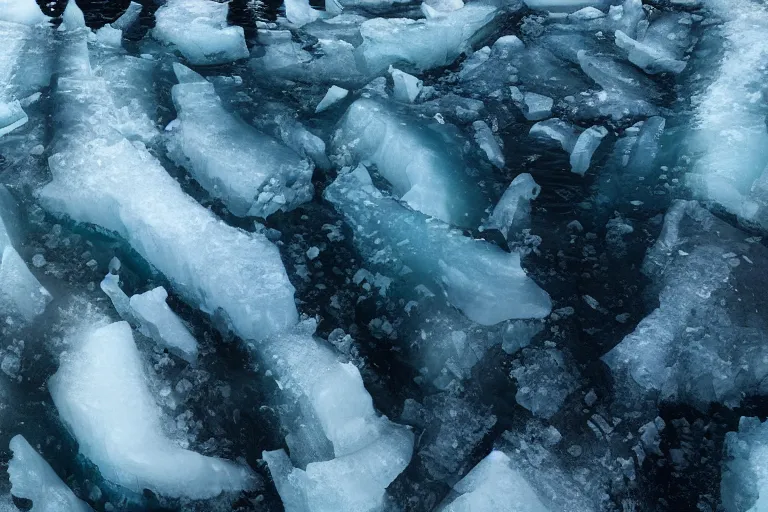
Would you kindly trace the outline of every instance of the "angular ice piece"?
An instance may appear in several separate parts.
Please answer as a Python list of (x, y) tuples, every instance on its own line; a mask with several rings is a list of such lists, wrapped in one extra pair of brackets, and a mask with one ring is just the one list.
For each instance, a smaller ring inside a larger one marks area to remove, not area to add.
[(153, 37), (167, 44), (174, 45), (192, 65), (204, 65), (221, 64), (249, 57), (242, 26), (227, 26), (228, 4), (209, 0), (170, 0), (159, 8), (155, 14), (156, 25), (152, 32)]
[(29, 322), (42, 313), (51, 298), (50, 294), (39, 282), (31, 272), (12, 244), (12, 233), (8, 231), (13, 230), (14, 222), (12, 216), (15, 212), (15, 204), (11, 196), (5, 188), (0, 185), (0, 315), (21, 317), (24, 321)]
[(174, 68), (183, 81), (172, 88), (172, 98), (178, 114), (178, 123), (170, 133), (169, 154), (178, 164), (186, 168), (194, 179), (213, 196), (221, 199), (234, 215), (266, 217), (279, 210), (288, 211), (312, 198), (315, 190), (311, 182), (313, 165), (274, 139), (260, 132), (225, 110), (211, 83), (200, 77), (196, 82), (179, 63)]
[(75, 0), (68, 0), (66, 7), (61, 17), (62, 22), (58, 30), (61, 31), (71, 31), (86, 28), (86, 25), (84, 15), (82, 11), (78, 6)]
[(475, 131), (475, 140), (493, 165), (501, 169), (505, 167), (505, 160), (503, 152), (492, 132), (489, 126), (483, 121), (478, 120), (473, 123), (473, 127)]
[(61, 136), (48, 162), (54, 180), (38, 191), (42, 204), (54, 214), (69, 216), (73, 221), (89, 223), (120, 236), (140, 255), (168, 278), (175, 292), (186, 301), (207, 313), (221, 315), (237, 335), (246, 340), (262, 339), (293, 325), (297, 321), (294, 293), (277, 249), (264, 235), (245, 232), (227, 225), (184, 193), (178, 184), (140, 143), (133, 145), (112, 127), (115, 122), (114, 107), (104, 81), (87, 74), (87, 46), (85, 57), (69, 54), (81, 48), (79, 43), (62, 53), (62, 58), (79, 64), (66, 68), (71, 76), (60, 76), (54, 97), (54, 129)]
[(298, 27), (311, 23), (318, 19), (321, 13), (310, 6), (309, 0), (284, 0), (284, 4), (286, 16), (289, 22)]
[(423, 87), (423, 81), (414, 76), (390, 66), (389, 71), (393, 81), (394, 96), (397, 101), (412, 103), (420, 93)]
[(22, 108), (18, 100), (14, 100), (13, 102), (7, 103), (0, 102), (0, 137), (12, 131), (28, 122), (28, 117)]
[(582, 176), (584, 175), (591, 165), (591, 160), (594, 153), (601, 143), (604, 137), (608, 135), (607, 128), (600, 126), (592, 126), (580, 134), (572, 151), (570, 159), (571, 171)]
[(334, 138), (335, 151), (349, 166), (364, 161), (374, 164), (382, 177), (392, 184), (394, 194), (416, 210), (446, 222), (460, 226), (476, 226), (485, 203), (477, 187), (468, 180), (462, 158), (455, 154), (454, 143), (447, 142), (437, 130), (433, 130), (414, 119), (398, 114), (381, 103), (365, 98), (356, 101), (349, 107)]
[(597, 8), (606, 6), (609, 2), (606, 0), (523, 0), (528, 7), (535, 10), (542, 10), (552, 12), (564, 12), (571, 13), (587, 7), (592, 7)]
[(618, 47), (628, 52), (628, 60), (649, 74), (656, 74), (665, 72), (669, 72), (677, 74), (682, 72), (686, 66), (686, 62), (681, 60), (676, 59), (668, 54), (661, 48), (650, 46), (632, 39), (620, 30), (615, 32), (615, 42)]
[(554, 102), (552, 98), (535, 93), (527, 92), (524, 95), (524, 114), (527, 120), (538, 121), (551, 116)]
[[(494, 450), (479, 463), (463, 478), (454, 485), (452, 495), (448, 498), (447, 503), (437, 508), (438, 512), (549, 512), (549, 510), (540, 500), (533, 489), (520, 472), (511, 467), (509, 457), (503, 452)], [(451, 498), (456, 492), (459, 496)]]
[(143, 6), (137, 2), (131, 1), (125, 12), (114, 22), (110, 25), (115, 29), (123, 31), (131, 28), (139, 19)]
[[(263, 453), (287, 511), (315, 512), (326, 511), (370, 511), (379, 509), (387, 487), (411, 460), (414, 438), (413, 433), (377, 414), (357, 368), (350, 363), (340, 363), (330, 348), (312, 337), (317, 323), (308, 321), (299, 325), (294, 332), (273, 339), (264, 348), (265, 357), (285, 396), (289, 401), (301, 404), (302, 417), (295, 419), (296, 428), (311, 431), (303, 433), (292, 431), (287, 440), (295, 462), (306, 470), (295, 468), (282, 450)], [(315, 448), (323, 442), (331, 444), (332, 453), (325, 454)]]
[(464, 52), (470, 49), (474, 43), (484, 35), (485, 31), (497, 18), (500, 12), (498, 7), (478, 2), (470, 3), (459, 9), (435, 18), (417, 21), (403, 18), (377, 18), (366, 21), (361, 26), (360, 31), (364, 42), (357, 48), (357, 57), (368, 72), (376, 74), (386, 70), (389, 66), (404, 63), (417, 70), (423, 71), (451, 64)]
[(540, 193), (541, 188), (529, 173), (522, 173), (513, 180), (500, 199), (489, 218), (484, 224), (485, 228), (498, 229), (507, 240), (511, 229), (526, 227), (530, 210), (530, 201), (536, 199)]
[(520, 266), (520, 254), (507, 253), (496, 246), (481, 240), (472, 239), (442, 223), (407, 208), (393, 198), (382, 195), (373, 185), (365, 167), (360, 167), (353, 172), (341, 175), (325, 190), (325, 196), (346, 219), (353, 228), (356, 246), (370, 263), (387, 266), (396, 276), (405, 266), (442, 288), (448, 302), (458, 308), (470, 319), (483, 325), (492, 325), (512, 318), (541, 318), (549, 314), (551, 307), (550, 297), (528, 277)]
[(758, 417), (741, 417), (737, 432), (728, 432), (725, 437), (724, 450), (724, 465), (721, 477), (720, 491), (723, 509), (727, 512), (759, 512), (766, 509), (768, 505), (768, 469), (765, 463), (768, 453), (768, 422), (761, 422)]
[(77, 498), (50, 466), (21, 435), (16, 435), (11, 439), (9, 447), (13, 454), (7, 469), (11, 485), (11, 494), (16, 497), (31, 500), (33, 505), (30, 512), (92, 512), (91, 508), (84, 502)]
[(572, 152), (578, 138), (576, 130), (572, 125), (558, 118), (554, 118), (538, 122), (532, 126), (529, 132), (530, 136), (546, 140), (548, 139), (553, 140), (559, 143), (563, 150), (570, 154)]
[(223, 492), (249, 489), (254, 484), (251, 469), (222, 459), (204, 456), (179, 447), (163, 433), (161, 413), (148, 388), (141, 359), (128, 323), (118, 322), (82, 334), (61, 357), (59, 369), (48, 381), (48, 387), (60, 417), (78, 442), (80, 453), (96, 465), (104, 478), (137, 493), (147, 489), (164, 496), (203, 499), (214, 497)]
[(130, 304), (130, 299), (119, 286), (119, 275), (110, 273), (104, 277), (100, 284), (101, 289), (110, 299), (119, 316), (124, 320), (128, 321), (133, 324), (136, 324), (136, 320), (133, 316), (133, 313)]
[(348, 90), (334, 85), (328, 90), (326, 94), (317, 106), (315, 110), (315, 114), (321, 112), (327, 109), (346, 98), (349, 93)]
[[(660, 394), (660, 399), (671, 399), (707, 410), (713, 402), (736, 408), (744, 396), (765, 394), (767, 390), (768, 362), (768, 322), (759, 312), (764, 307), (763, 292), (768, 284), (765, 274), (757, 270), (768, 266), (768, 249), (758, 243), (746, 243), (747, 234), (714, 216), (694, 201), (676, 201), (666, 214), (663, 229), (655, 245), (648, 251), (642, 269), (659, 291), (658, 307), (640, 322), (632, 333), (603, 357), (619, 382), (624, 382), (649, 394)], [(748, 264), (748, 269), (738, 268)]]
[(48, 21), (50, 18), (44, 14), (35, 0), (0, 0), (0, 21), (4, 21), (26, 25), (34, 25)]
[(166, 302), (168, 294), (164, 287), (157, 287), (142, 294), (134, 295), (130, 298), (130, 308), (139, 325), (139, 330), (145, 335), (189, 362), (193, 362), (197, 359), (198, 349), (197, 342), (178, 316), (170, 308)]
[(687, 140), (686, 154), (692, 157), (691, 172), (685, 180), (694, 193), (702, 199), (714, 202), (746, 223), (768, 229), (768, 137), (768, 128), (765, 122), (764, 100), (759, 88), (768, 81), (768, 55), (765, 35), (768, 28), (768, 11), (765, 6), (746, 1), (729, 2), (717, 0), (707, 0), (708, 7), (725, 22), (721, 27), (722, 36), (725, 40), (725, 50), (718, 66), (711, 68), (711, 58), (701, 65), (701, 74), (714, 77), (712, 82), (702, 91), (692, 96), (695, 113)]

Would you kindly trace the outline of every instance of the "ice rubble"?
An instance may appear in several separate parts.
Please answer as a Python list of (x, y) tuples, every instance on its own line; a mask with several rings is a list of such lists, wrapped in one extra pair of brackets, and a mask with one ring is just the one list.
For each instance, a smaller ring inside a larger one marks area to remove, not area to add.
[(438, 125), (423, 127), (417, 119), (400, 114), (383, 103), (364, 98), (356, 101), (349, 107), (340, 124), (333, 141), (337, 160), (346, 165), (351, 165), (362, 161), (375, 165), (379, 174), (392, 185), (393, 193), (414, 209), (443, 221), (459, 226), (475, 226), (486, 203), (476, 185), (471, 184), (464, 168), (463, 158), (455, 153), (456, 140)]
[(101, 289), (108, 295), (121, 318), (138, 327), (141, 333), (191, 363), (196, 362), (198, 351), (197, 342), (178, 316), (171, 310), (166, 301), (168, 294), (164, 287), (157, 287), (142, 294), (138, 294), (128, 297), (119, 286), (119, 276), (111, 273), (104, 278), (100, 284)]
[(44, 311), (46, 306), (51, 299), (51, 295), (39, 282), (29, 269), (13, 245), (13, 232), (16, 225), (14, 218), (15, 203), (11, 194), (0, 184), (0, 315), (5, 317), (18, 318), (26, 322), (30, 322)]
[(746, 234), (717, 218), (693, 201), (678, 201), (668, 211), (660, 237), (646, 256), (642, 271), (651, 278), (659, 292), (659, 306), (638, 324), (635, 330), (603, 357), (620, 382), (630, 382), (644, 393), (654, 393), (663, 399), (673, 399), (705, 408), (713, 401), (735, 408), (745, 395), (766, 392), (768, 323), (758, 314), (764, 304), (758, 298), (767, 284), (752, 269), (768, 263), (768, 252), (763, 246), (749, 242)]
[(260, 132), (225, 110), (211, 83), (180, 64), (173, 64), (179, 83), (172, 87), (172, 98), (179, 117), (170, 126), (169, 155), (180, 165), (188, 169), (193, 178), (215, 197), (221, 198), (233, 215), (266, 217), (279, 210), (288, 211), (312, 198), (314, 191), (311, 181), (313, 168), (311, 163), (274, 139)]
[(737, 432), (728, 432), (725, 439), (724, 448), (725, 461), (721, 477), (720, 492), (723, 509), (727, 512), (759, 512), (768, 508), (768, 474), (766, 462), (768, 458), (768, 423), (762, 422), (756, 417), (741, 417)]
[(549, 512), (548, 508), (542, 503), (532, 488), (521, 474), (510, 466), (510, 457), (499, 450), (494, 450), (479, 463), (463, 478), (453, 486), (453, 492), (460, 494), (446, 504), (438, 508), (438, 512)]
[(115, 109), (104, 81), (91, 74), (84, 34), (75, 33), (67, 47), (62, 49), (61, 73), (54, 96), (55, 107), (54, 124), (61, 137), (48, 161), (54, 180), (38, 191), (41, 202), (53, 213), (67, 216), (77, 222), (85, 222), (121, 236), (143, 257), (170, 280), (175, 291), (184, 299), (209, 314), (222, 315), (242, 339), (262, 339), (295, 323), (297, 314), (293, 296), (294, 290), (288, 279), (277, 249), (264, 235), (245, 232), (225, 224), (183, 192), (178, 184), (140, 143), (131, 144), (116, 129)]
[(357, 48), (356, 53), (360, 63), (367, 71), (374, 74), (387, 70), (390, 65), (400, 67), (404, 66), (422, 71), (450, 64), (477, 41), (500, 14), (500, 9), (489, 3), (478, 2), (467, 4), (459, 9), (421, 20), (414, 20), (406, 18), (375, 18), (364, 22), (359, 29), (364, 42)]
[(76, 497), (50, 466), (21, 435), (16, 435), (11, 439), (9, 447), (13, 454), (7, 469), (11, 485), (11, 494), (16, 497), (31, 500), (32, 504), (31, 512), (91, 512), (92, 508)]
[(229, 5), (211, 0), (170, 0), (157, 10), (155, 14), (156, 25), (152, 32), (153, 36), (160, 41), (175, 46), (192, 65), (204, 65), (221, 64), (249, 57), (242, 26), (227, 26), (227, 18)]
[(315, 321), (305, 321), (292, 332), (270, 341), (264, 349), (265, 357), (280, 386), (282, 396), (299, 404), (299, 416), (284, 421), (290, 433), (286, 438), (291, 454), (291, 460), (283, 449), (263, 453), (287, 512), (364, 512), (378, 510), (382, 507), (386, 487), (400, 474), (411, 459), (414, 440), (413, 432), (377, 414), (357, 368), (350, 363), (340, 363), (331, 349), (314, 339)]
[(219, 458), (207, 457), (179, 447), (164, 434), (160, 410), (148, 389), (141, 358), (128, 323), (118, 322), (94, 329), (92, 325), (73, 339), (68, 351), (62, 354), (59, 368), (48, 382), (48, 388), (61, 418), (78, 442), (79, 452), (97, 465), (103, 477), (136, 493), (149, 489), (163, 496), (202, 499), (216, 496), (223, 492), (247, 489), (253, 485), (253, 476), (250, 469)]
[(720, 28), (726, 47), (718, 68), (705, 72), (715, 78), (705, 90), (695, 96), (693, 102), (695, 109), (694, 125), (687, 137), (688, 155), (692, 160), (687, 182), (699, 197), (717, 204), (747, 223), (768, 227), (768, 181), (768, 128), (765, 121), (764, 93), (760, 90), (766, 82), (768, 58), (765, 35), (768, 25), (768, 7), (748, 0), (708, 0), (705, 5), (725, 21)]
[(445, 224), (408, 208), (393, 198), (385, 196), (374, 187), (366, 169), (360, 166), (355, 171), (340, 175), (325, 191), (325, 198), (335, 206), (353, 228), (355, 242), (366, 259), (372, 264), (387, 267), (396, 274), (404, 274), (411, 271), (423, 276), (442, 289), (449, 303), (460, 309), (471, 320), (484, 325), (492, 325), (512, 318), (541, 318), (549, 314), (551, 307), (550, 297), (528, 277), (520, 266), (520, 254), (508, 253), (484, 241), (469, 238)]

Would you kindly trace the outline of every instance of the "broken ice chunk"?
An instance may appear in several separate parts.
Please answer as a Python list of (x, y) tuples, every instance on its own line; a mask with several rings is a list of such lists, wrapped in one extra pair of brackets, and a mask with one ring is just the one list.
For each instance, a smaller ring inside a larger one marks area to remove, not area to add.
[(496, 246), (483, 241), (469, 238), (445, 224), (409, 209), (393, 198), (385, 196), (375, 189), (365, 168), (360, 167), (353, 172), (341, 175), (325, 190), (325, 196), (346, 219), (353, 228), (356, 243), (365, 258), (372, 263), (387, 266), (397, 273), (405, 265), (443, 289), (447, 300), (472, 320), (483, 325), (491, 325), (513, 318), (541, 318), (549, 314), (551, 307), (550, 297), (528, 277), (520, 266), (520, 254), (506, 253)]
[(586, 173), (590, 166), (592, 157), (604, 138), (608, 133), (607, 128), (600, 126), (592, 126), (580, 134), (575, 144), (570, 156), (571, 171), (582, 176)]
[(549, 512), (549, 510), (540, 500), (533, 489), (521, 473), (510, 466), (510, 459), (506, 454), (495, 449), (480, 462), (463, 478), (453, 486), (453, 493), (447, 498), (447, 503), (437, 508), (438, 512)]
[(109, 297), (116, 311), (121, 318), (132, 323), (136, 323), (130, 306), (130, 299), (119, 286), (119, 275), (110, 273), (105, 276), (100, 285), (101, 290)]
[(0, 102), (0, 137), (12, 131), (28, 122), (28, 117), (17, 100), (15, 100), (9, 103), (4, 103)]
[(326, 110), (346, 98), (349, 93), (349, 90), (333, 85), (327, 92), (315, 109), (315, 113), (319, 113)]
[(53, 119), (54, 129), (60, 136), (48, 161), (53, 180), (38, 191), (41, 204), (55, 215), (68, 216), (75, 222), (89, 223), (121, 237), (142, 257), (164, 275), (181, 298), (209, 314), (216, 314), (241, 338), (251, 340), (264, 338), (293, 325), (297, 319), (294, 292), (276, 247), (262, 234), (248, 233), (227, 225), (183, 192), (178, 184), (141, 143), (132, 144), (112, 127), (115, 122), (114, 107), (104, 81), (89, 74), (87, 47), (83, 40), (61, 52), (64, 75), (60, 76), (52, 100), (55, 106)]
[(463, 166), (463, 159), (455, 151), (456, 141), (445, 132), (425, 125), (414, 118), (403, 116), (383, 104), (367, 99), (359, 99), (348, 108), (334, 139), (334, 146), (339, 157), (348, 166), (364, 161), (374, 164), (382, 177), (392, 184), (393, 192), (415, 210), (452, 224), (460, 226), (476, 226), (486, 203), (476, 185), (470, 182)]
[(390, 65), (389, 72), (393, 80), (394, 94), (395, 100), (412, 104), (423, 88), (423, 81), (414, 76), (394, 68)]
[[(407, 465), (411, 458), (414, 440), (413, 433), (377, 414), (357, 368), (350, 363), (340, 363), (329, 347), (313, 338), (316, 322), (308, 321), (301, 324), (292, 332), (272, 340), (265, 346), (264, 351), (285, 397), (301, 404), (302, 417), (294, 419), (295, 427), (287, 439), (294, 461), (289, 460), (284, 451), (263, 452), (286, 509), (290, 512), (350, 511), (359, 512), (379, 510), (387, 487)], [(318, 448), (323, 442), (331, 444), (332, 452), (328, 454)]]
[(667, 54), (662, 49), (650, 46), (632, 39), (620, 30), (615, 32), (615, 42), (618, 47), (628, 52), (628, 60), (649, 74), (668, 72), (677, 74), (682, 72), (686, 66), (686, 62), (678, 60)]
[(523, 99), (524, 105), (524, 114), (527, 119), (533, 121), (539, 121), (551, 116), (552, 112), (553, 102), (552, 98), (532, 92), (526, 92)]
[(530, 201), (536, 199), (542, 188), (535, 182), (530, 174), (522, 173), (515, 178), (508, 187), (495, 207), (490, 217), (484, 225), (485, 228), (498, 229), (507, 240), (511, 231), (517, 227), (521, 228), (527, 224), (530, 207)]
[(529, 136), (547, 140), (553, 140), (559, 143), (563, 150), (570, 154), (573, 150), (578, 138), (576, 130), (572, 125), (558, 118), (554, 118), (538, 122), (532, 126), (529, 132)]
[(39, 5), (33, 0), (0, 0), (0, 21), (4, 21), (26, 25), (34, 25), (48, 21), (50, 18), (43, 13)]
[(552, 12), (574, 12), (587, 7), (597, 8), (606, 6), (609, 2), (606, 0), (524, 0), (524, 2), (530, 9), (541, 10)]
[(130, 298), (130, 308), (139, 325), (140, 332), (189, 362), (194, 362), (197, 357), (198, 349), (197, 342), (178, 316), (170, 308), (166, 302), (168, 292), (162, 287), (157, 287), (142, 294), (134, 295)]
[(310, 6), (309, 0), (284, 0), (284, 4), (286, 16), (289, 22), (298, 27), (311, 23), (318, 19), (321, 13)]
[(768, 422), (762, 422), (756, 417), (741, 417), (739, 422), (738, 431), (726, 433), (724, 450), (725, 454), (720, 486), (720, 491), (724, 512), (740, 512), (745, 511), (758, 512), (764, 509), (768, 500), (768, 469), (765, 464), (765, 460), (768, 455)]
[(13, 454), (7, 469), (11, 485), (11, 495), (32, 501), (31, 512), (92, 512), (91, 508), (84, 502), (77, 498), (46, 461), (27, 441), (22, 435), (16, 435), (11, 439), (9, 447)]
[(15, 212), (15, 204), (11, 196), (5, 188), (0, 185), (0, 315), (15, 317), (19, 317), (26, 322), (30, 322), (44, 311), (46, 306), (51, 299), (51, 295), (39, 282), (31, 272), (19, 254), (13, 246), (10, 230), (14, 224), (12, 216)]
[(404, 63), (415, 69), (423, 71), (450, 64), (464, 52), (470, 49), (474, 42), (482, 36), (485, 28), (496, 20), (500, 12), (494, 5), (479, 3), (470, 3), (459, 9), (425, 20), (414, 20), (402, 18), (377, 18), (366, 21), (359, 28), (364, 41), (357, 49), (358, 59), (369, 73), (379, 73), (398, 63)]
[(152, 32), (153, 37), (167, 44), (174, 45), (192, 65), (204, 65), (221, 64), (249, 57), (242, 26), (227, 26), (228, 4), (207, 0), (169, 0), (155, 12), (156, 25)]
[(81, 9), (77, 5), (75, 0), (69, 0), (61, 17), (62, 22), (58, 30), (61, 31), (71, 31), (86, 28), (86, 25), (84, 15)]
[(125, 12), (115, 21), (110, 25), (115, 29), (122, 31), (124, 31), (131, 28), (139, 19), (143, 6), (137, 2), (131, 1)]
[(148, 388), (141, 359), (128, 323), (118, 322), (86, 332), (74, 339), (68, 351), (62, 354), (59, 369), (48, 381), (48, 387), (60, 417), (78, 442), (80, 453), (96, 465), (103, 477), (136, 493), (149, 489), (163, 496), (202, 499), (214, 497), (223, 492), (250, 489), (253, 484), (253, 475), (250, 469), (219, 458), (205, 456), (180, 448), (164, 434), (160, 411)]
[(260, 132), (225, 110), (211, 83), (199, 77), (196, 81), (181, 64), (173, 64), (182, 82), (172, 87), (172, 98), (178, 114), (178, 122), (170, 133), (169, 156), (182, 166), (213, 196), (221, 198), (234, 215), (267, 217), (278, 210), (288, 211), (312, 198), (314, 190), (311, 180), (313, 168), (311, 163), (274, 139)]
[(486, 155), (491, 163), (498, 168), (502, 169), (505, 165), (505, 160), (503, 152), (492, 132), (489, 126), (483, 121), (478, 120), (473, 123), (473, 127), (475, 131), (475, 140)]

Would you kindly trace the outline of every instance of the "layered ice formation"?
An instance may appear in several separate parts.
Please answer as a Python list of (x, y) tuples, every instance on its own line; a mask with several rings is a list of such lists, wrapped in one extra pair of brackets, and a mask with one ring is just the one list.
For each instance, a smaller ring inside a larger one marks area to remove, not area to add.
[(334, 146), (338, 161), (346, 165), (354, 165), (360, 162), (367, 162), (375, 166), (379, 174), (392, 185), (392, 192), (413, 209), (448, 223), (460, 226), (475, 226), (486, 202), (478, 188), (470, 182), (464, 166), (463, 158), (455, 150), (456, 141), (436, 123), (432, 126), (420, 126), (416, 119), (402, 115), (384, 104), (370, 99), (360, 99), (351, 105), (345, 114), (334, 137)]
[(266, 217), (279, 210), (288, 211), (312, 198), (314, 191), (311, 181), (313, 168), (311, 163), (271, 137), (262, 133), (225, 110), (211, 83), (183, 66), (175, 63), (174, 67), (179, 84), (173, 85), (172, 96), (179, 118), (171, 125), (169, 152), (173, 159), (188, 170), (194, 179), (213, 196), (221, 199), (234, 215)]
[(86, 503), (78, 499), (44, 459), (27, 441), (22, 435), (16, 435), (11, 439), (9, 448), (13, 452), (13, 456), (8, 465), (8, 473), (11, 484), (11, 495), (32, 501), (31, 512), (89, 512), (93, 511)]
[(208, 314), (222, 315), (238, 335), (245, 339), (261, 339), (295, 324), (297, 314), (293, 298), (294, 290), (288, 279), (276, 247), (261, 234), (250, 233), (228, 226), (184, 193), (176, 182), (142, 144), (128, 142), (115, 128), (114, 107), (104, 81), (88, 73), (89, 65), (84, 35), (74, 34), (72, 43), (63, 51), (62, 66), (67, 72), (59, 78), (54, 99), (56, 105), (55, 126), (61, 137), (48, 162), (54, 180), (39, 190), (39, 197), (46, 207), (56, 214), (93, 225), (123, 238), (144, 258), (168, 278), (179, 295)]
[(484, 241), (469, 238), (445, 224), (410, 209), (393, 198), (385, 196), (375, 188), (366, 169), (362, 166), (349, 173), (340, 175), (325, 191), (325, 196), (342, 214), (353, 229), (356, 244), (369, 262), (389, 269), (396, 274), (414, 272), (428, 280), (432, 285), (441, 288), (448, 302), (458, 308), (470, 319), (484, 325), (492, 325), (512, 318), (541, 318), (549, 314), (551, 307), (550, 297), (530, 279), (520, 266), (520, 254), (508, 253)]
[(316, 322), (308, 321), (299, 325), (295, 331), (271, 341), (263, 351), (280, 386), (283, 399), (298, 403), (299, 416), (286, 419), (290, 433), (286, 439), (291, 453), (291, 460), (284, 450), (263, 453), (287, 512), (367, 512), (381, 509), (386, 488), (400, 474), (411, 459), (414, 440), (413, 432), (377, 414), (357, 368), (350, 363), (341, 363), (330, 348), (313, 338)]
[(74, 338), (68, 351), (61, 356), (59, 369), (48, 382), (48, 388), (61, 418), (78, 442), (80, 453), (97, 465), (103, 477), (136, 493), (149, 489), (163, 496), (202, 499), (216, 496), (223, 492), (247, 489), (254, 483), (250, 469), (222, 459), (204, 456), (180, 447), (164, 434), (160, 411), (148, 388), (142, 361), (128, 323), (119, 322), (96, 328), (91, 327)]
[(156, 23), (152, 33), (155, 38), (178, 49), (185, 58), (193, 65), (205, 65), (220, 64), (246, 58), (249, 56), (242, 27), (226, 25), (229, 5), (211, 0), (170, 0), (157, 10), (155, 17)]

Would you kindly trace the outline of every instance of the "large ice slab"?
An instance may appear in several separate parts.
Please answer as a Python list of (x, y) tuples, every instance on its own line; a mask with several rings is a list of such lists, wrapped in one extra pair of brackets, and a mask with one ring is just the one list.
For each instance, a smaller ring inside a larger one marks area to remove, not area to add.
[(253, 216), (266, 217), (279, 210), (288, 211), (312, 198), (314, 190), (311, 180), (314, 165), (271, 137), (262, 133), (225, 110), (212, 84), (180, 65), (174, 64), (180, 82), (172, 87), (172, 98), (178, 114), (178, 121), (170, 132), (169, 153), (176, 162), (186, 168), (194, 178), (214, 197), (221, 198), (231, 212), (238, 216)]
[(297, 316), (293, 295), (294, 290), (288, 279), (277, 248), (263, 235), (245, 232), (227, 225), (184, 193), (178, 184), (141, 143), (132, 144), (113, 128), (115, 122), (114, 107), (104, 81), (89, 75), (85, 68), (88, 58), (75, 52), (83, 46), (77, 43), (64, 56), (71, 76), (61, 76), (54, 96), (55, 108), (54, 125), (60, 137), (48, 162), (54, 180), (38, 191), (41, 203), (53, 213), (96, 226), (126, 240), (140, 255), (168, 278), (173, 288), (183, 299), (210, 314), (225, 317), (236, 334), (245, 339), (261, 339), (295, 324)]
[(484, 241), (469, 238), (445, 224), (408, 208), (393, 198), (385, 196), (374, 187), (365, 168), (361, 166), (353, 172), (341, 175), (325, 190), (325, 196), (344, 216), (353, 229), (357, 246), (369, 262), (387, 267), (395, 275), (408, 269), (421, 275), (428, 281), (442, 289), (448, 301), (472, 320), (483, 325), (491, 325), (513, 318), (541, 318), (549, 314), (551, 307), (550, 297), (528, 277), (521, 267), (519, 253), (508, 253)]
[(485, 35), (484, 30), (490, 26), (500, 13), (499, 8), (490, 4), (479, 2), (467, 4), (462, 8), (433, 17), (420, 20), (401, 18), (374, 18), (363, 23), (360, 30), (364, 42), (357, 48), (357, 55), (361, 64), (371, 73), (378, 73), (387, 70), (390, 65), (400, 66), (406, 64), (408, 68), (423, 71), (451, 64), (464, 52), (470, 49), (474, 43)]
[(10, 193), (0, 184), (0, 316), (17, 318), (29, 322), (42, 313), (51, 298), (50, 293), (45, 289), (31, 272), (13, 245), (12, 234), (8, 232), (15, 226), (14, 214), (15, 204)]
[(380, 175), (392, 185), (393, 193), (414, 209), (448, 223), (460, 226), (475, 226), (486, 204), (477, 186), (471, 183), (464, 167), (463, 159), (455, 150), (456, 142), (441, 134), (438, 127), (424, 127), (421, 121), (399, 113), (382, 103), (368, 99), (360, 99), (350, 106), (340, 124), (333, 141), (337, 160), (349, 166), (364, 161), (375, 165)]
[(479, 463), (463, 478), (453, 486), (453, 493), (460, 494), (453, 498), (449, 497), (448, 503), (438, 508), (438, 512), (549, 512), (549, 510), (540, 500), (533, 489), (520, 472), (510, 467), (510, 458), (503, 452), (494, 450)]
[(11, 439), (9, 447), (13, 454), (7, 469), (11, 485), (11, 495), (33, 501), (30, 512), (89, 512), (93, 511), (86, 503), (77, 498), (46, 461), (27, 441), (22, 435), (16, 435)]
[(759, 512), (768, 508), (768, 467), (766, 463), (768, 456), (768, 422), (762, 422), (756, 417), (741, 417), (739, 422), (738, 431), (726, 433), (724, 451), (725, 460), (721, 477), (720, 492), (723, 509), (727, 512)]
[(765, 279), (757, 270), (768, 263), (768, 249), (750, 241), (746, 234), (714, 216), (695, 202), (678, 201), (666, 213), (662, 234), (646, 256), (642, 271), (652, 279), (654, 291), (659, 290), (658, 306), (627, 336), (603, 358), (619, 382), (626, 382), (644, 393), (688, 403), (705, 409), (713, 402), (736, 408), (746, 394), (765, 394), (765, 381), (768, 371), (764, 364), (753, 364), (768, 358), (768, 323), (763, 316)]
[(217, 496), (223, 492), (249, 489), (253, 483), (253, 475), (249, 468), (218, 458), (205, 456), (179, 447), (164, 434), (161, 413), (148, 388), (142, 362), (128, 323), (118, 322), (82, 333), (72, 341), (72, 346), (61, 357), (59, 369), (49, 380), (48, 388), (61, 418), (78, 442), (79, 452), (97, 466), (103, 477), (132, 491), (140, 493), (147, 489), (164, 496), (203, 499)]
[[(328, 346), (313, 338), (315, 321), (307, 321), (297, 327), (295, 331), (272, 340), (265, 346), (264, 353), (287, 401), (298, 403), (301, 413), (290, 423), (288, 441), (293, 463), (282, 450), (263, 453), (287, 511), (292, 512), (360, 512), (380, 510), (387, 487), (402, 471), (411, 459), (414, 440), (413, 432), (377, 414), (357, 368), (350, 363), (342, 363)], [(330, 443), (330, 454), (322, 448)]]
[(768, 57), (765, 34), (768, 29), (768, 10), (767, 6), (744, 0), (733, 1), (709, 0), (705, 4), (725, 21), (720, 30), (727, 43), (719, 67), (701, 69), (714, 79), (705, 90), (694, 96), (695, 115), (692, 128), (687, 138), (688, 152), (692, 158), (691, 170), (686, 182), (700, 198), (717, 204), (746, 223), (768, 227), (768, 155), (768, 129), (765, 122), (765, 112), (760, 89), (768, 78)]
[(192, 65), (204, 65), (221, 64), (249, 57), (242, 27), (226, 25), (229, 5), (211, 0), (170, 0), (159, 8), (155, 14), (156, 25), (151, 34), (157, 39), (176, 47)]

